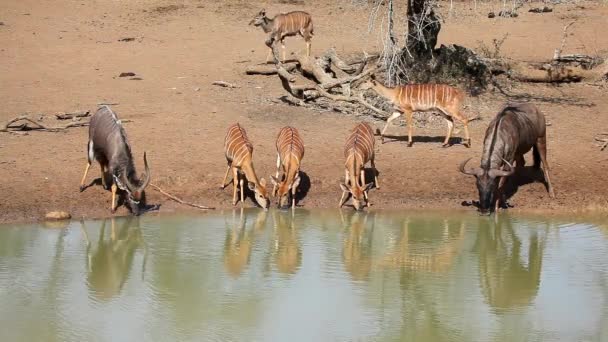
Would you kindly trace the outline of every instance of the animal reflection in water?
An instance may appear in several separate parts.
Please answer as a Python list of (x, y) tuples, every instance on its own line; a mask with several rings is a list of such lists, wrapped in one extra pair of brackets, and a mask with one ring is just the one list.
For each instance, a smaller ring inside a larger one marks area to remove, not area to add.
[(103, 220), (99, 234), (99, 238), (95, 246), (91, 246), (87, 231), (82, 221), (81, 228), (87, 244), (86, 256), (87, 274), (87, 283), (91, 292), (96, 298), (107, 300), (119, 294), (129, 276), (133, 264), (137, 248), (142, 247), (144, 251), (144, 255), (142, 265), (142, 277), (143, 277), (147, 255), (147, 251), (139, 225), (139, 218), (131, 216), (126, 218), (120, 223), (120, 227), (116, 230), (116, 219), (111, 217), (111, 230), (110, 235), (106, 240), (106, 224), (107, 220)]
[(343, 225), (348, 229), (343, 242), (343, 249), (342, 256), (344, 265), (346, 270), (351, 276), (353, 280), (364, 280), (368, 278), (371, 268), (371, 259), (372, 239), (373, 229), (366, 229), (369, 214), (361, 212), (352, 212), (346, 219), (340, 210)]
[(259, 233), (263, 231), (267, 218), (267, 211), (258, 211), (253, 224), (253, 229), (247, 229), (246, 224), (246, 218), (243, 207), (239, 211), (239, 217), (237, 222), (236, 213), (238, 211), (233, 211), (233, 220), (232, 225), (226, 225), (230, 228), (227, 229), (224, 247), (224, 265), (227, 272), (234, 277), (238, 277), (243, 271), (249, 263), (255, 237)]
[[(475, 248), (479, 258), (479, 272), (481, 289), (488, 304), (495, 309), (507, 309), (517, 307), (522, 307), (530, 305), (538, 293), (540, 282), (543, 255), (546, 242), (546, 235), (539, 237), (539, 231), (521, 231), (516, 233), (509, 219), (499, 219), (494, 226), (481, 225), (477, 233)], [(529, 243), (526, 250), (522, 251), (522, 242), (524, 234), (529, 234)]]
[[(390, 268), (397, 267), (404, 268), (416, 271), (424, 271), (440, 273), (446, 272), (453, 263), (454, 259), (460, 251), (465, 235), (465, 229), (464, 222), (456, 223), (446, 219), (442, 221), (440, 230), (436, 229), (435, 221), (428, 222), (426, 225), (424, 222), (415, 222), (416, 229), (409, 228), (412, 225), (413, 219), (408, 218), (403, 222), (401, 235), (397, 243), (391, 249), (391, 251), (383, 255), (377, 263), (377, 267)], [(441, 233), (439, 237), (437, 233)]]
[(294, 221), (294, 213), (291, 211), (289, 212), (273, 210), (272, 212), (274, 224), (274, 231), (271, 251), (271, 255), (274, 260), (275, 265), (278, 272), (286, 274), (294, 274), (300, 267), (302, 260), (302, 252), (299, 243), (297, 232)]

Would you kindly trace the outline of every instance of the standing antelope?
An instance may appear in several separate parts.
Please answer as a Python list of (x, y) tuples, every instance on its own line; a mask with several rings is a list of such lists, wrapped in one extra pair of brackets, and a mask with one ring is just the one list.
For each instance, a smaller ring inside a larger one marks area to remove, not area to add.
[(127, 202), (132, 212), (137, 215), (140, 211), (140, 203), (145, 197), (144, 190), (150, 182), (150, 170), (147, 161), (145, 151), (143, 156), (145, 169), (145, 173), (138, 178), (136, 172), (126, 133), (117, 116), (108, 106), (103, 106), (91, 117), (89, 127), (88, 160), (80, 187), (81, 193), (86, 188), (84, 183), (91, 164), (95, 159), (99, 162), (101, 169), (101, 178), (103, 186), (107, 189), (106, 178), (106, 172), (113, 176), (111, 185), (112, 199), (111, 210), (113, 214), (116, 210), (116, 192), (118, 188), (127, 193)]
[[(273, 195), (278, 195), (278, 208), (286, 208), (289, 204), (289, 196), (291, 192), (291, 202), (292, 208), (295, 208), (295, 196), (297, 188), (300, 182), (299, 170), (301, 161), (304, 155), (304, 144), (297, 129), (287, 126), (281, 129), (278, 135), (276, 143), (277, 153), (277, 168), (276, 175), (271, 178), (273, 185)], [(282, 166), (283, 177), (279, 180), (279, 171)]]
[(443, 115), (447, 122), (448, 128), (446, 137), (442, 146), (447, 148), (454, 126), (453, 117), (462, 122), (464, 126), (465, 137), (463, 145), (467, 147), (471, 147), (471, 141), (468, 129), (468, 118), (461, 112), (461, 107), (464, 97), (463, 92), (456, 88), (442, 84), (423, 84), (403, 85), (392, 88), (387, 87), (377, 81), (373, 75), (370, 80), (362, 84), (360, 88), (363, 90), (372, 89), (380, 95), (390, 101), (395, 106), (395, 111), (388, 119), (381, 133), (381, 139), (384, 143), (384, 134), (391, 122), (403, 114), (406, 114), (408, 129), (408, 148), (413, 145), (412, 139), (413, 127), (413, 112), (418, 111), (427, 111), (438, 110)]
[(224, 146), (228, 166), (221, 188), (224, 189), (227, 185), (226, 180), (231, 169), (233, 173), (233, 205), (237, 204), (237, 185), (240, 185), (240, 195), (241, 205), (244, 201), (244, 180), (239, 178), (239, 174), (244, 174), (248, 182), (248, 186), (250, 190), (254, 191), (256, 201), (262, 208), (267, 209), (269, 206), (269, 200), (266, 189), (266, 182), (263, 178), (258, 181), (258, 179), (254, 169), (252, 160), (253, 146), (249, 140), (245, 131), (238, 122), (228, 128)]
[(282, 59), (284, 62), (286, 58), (285, 51), (284, 38), (290, 36), (294, 36), (298, 34), (302, 36), (306, 42), (307, 52), (307, 56), (310, 56), (311, 46), (311, 40), (313, 36), (313, 25), (311, 16), (308, 12), (298, 11), (278, 14), (271, 19), (267, 17), (264, 8), (250, 21), (249, 25), (261, 27), (265, 33), (271, 33), (265, 43), (270, 50), (266, 59), (266, 63), (270, 61), (270, 57), (273, 52), (272, 46), (276, 41), (280, 42), (282, 49)]
[(367, 191), (370, 189), (373, 183), (366, 184), (364, 168), (365, 164), (369, 161), (374, 172), (374, 175), (376, 188), (379, 188), (377, 173), (374, 160), (374, 152), (375, 142), (372, 129), (369, 124), (362, 122), (355, 126), (346, 143), (344, 149), (344, 155), (346, 159), (345, 166), (345, 183), (340, 183), (340, 186), (343, 191), (340, 201), (339, 206), (342, 207), (349, 192), (352, 196), (353, 205), (356, 210), (360, 210), (365, 206), (369, 206)]
[(476, 177), (476, 183), (479, 195), (479, 209), (482, 214), (490, 214), (493, 203), (496, 210), (501, 203), (505, 203), (503, 187), (506, 177), (511, 176), (515, 171), (511, 163), (517, 162), (517, 167), (522, 168), (525, 163), (524, 154), (533, 149), (534, 167), (538, 169), (542, 160), (545, 180), (550, 197), (554, 199), (555, 195), (551, 182), (546, 154), (546, 124), (544, 115), (533, 104), (517, 103), (512, 103), (506, 105), (497, 115), (487, 128), (484, 141), (480, 168), (466, 169), (465, 167), (470, 158), (460, 164), (459, 169), (462, 173)]

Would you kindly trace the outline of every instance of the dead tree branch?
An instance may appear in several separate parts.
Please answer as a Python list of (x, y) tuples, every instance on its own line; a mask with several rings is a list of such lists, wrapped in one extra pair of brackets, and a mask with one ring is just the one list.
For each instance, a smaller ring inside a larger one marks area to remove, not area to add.
[(201, 205), (185, 201), (175, 196), (168, 193), (155, 184), (150, 183), (149, 185), (156, 190), (170, 199), (175, 201), (181, 204), (185, 205), (204, 210), (213, 210), (216, 208)]
[(229, 88), (237, 88), (239, 87), (235, 85), (224, 81), (215, 81), (211, 84), (214, 85)]
[(56, 118), (59, 120), (71, 120), (77, 118), (81, 118), (90, 116), (90, 111), (85, 111), (87, 112), (83, 112), (67, 113), (55, 114)]
[[(58, 132), (64, 131), (69, 128), (82, 127), (90, 126), (88, 121), (74, 121), (64, 125), (60, 126), (48, 126), (32, 119), (24, 115), (10, 120), (0, 130), (0, 132), (5, 132), (12, 133), (20, 131), (35, 131)], [(123, 123), (133, 121), (126, 119), (119, 120)], [(20, 121), (24, 123), (18, 124), (14, 124)]]

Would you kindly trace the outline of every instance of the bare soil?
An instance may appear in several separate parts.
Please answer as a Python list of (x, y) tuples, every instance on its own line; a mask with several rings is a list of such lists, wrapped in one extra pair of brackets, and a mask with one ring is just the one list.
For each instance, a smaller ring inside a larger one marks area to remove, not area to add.
[[(277, 76), (245, 76), (246, 66), (266, 60), (265, 33), (246, 24), (264, 6), (268, 13), (301, 9), (311, 12), (315, 26), (313, 53), (318, 55), (332, 46), (342, 55), (381, 50), (378, 31), (368, 32), (368, 10), (349, 1), (309, 0), (292, 5), (281, 2), (203, 1), (4, 0), (0, 7), (0, 96), (0, 123), (22, 114), (45, 114), (44, 123), (53, 123), (53, 113), (96, 109), (98, 103), (117, 103), (113, 108), (121, 118), (133, 120), (125, 124), (139, 171), (143, 169), (142, 152), (147, 151), (154, 183), (186, 200), (220, 208), (231, 208), (231, 189), (219, 190), (226, 166), (222, 145), (226, 128), (237, 120), (244, 126), (253, 142), (256, 172), (267, 179), (274, 173), (276, 135), (284, 124), (299, 128), (307, 147), (302, 170), (308, 178), (306, 195), (298, 204), (306, 208), (336, 207), (340, 196), (339, 182), (343, 176), (342, 148), (349, 131), (361, 118), (288, 106), (277, 99), (284, 94)], [(608, 151), (600, 151), (593, 139), (597, 133), (608, 132), (608, 100), (606, 86), (583, 84), (545, 85), (512, 84), (506, 88), (512, 99), (535, 102), (548, 117), (548, 157), (557, 198), (552, 201), (532, 170), (527, 170), (510, 202), (513, 210), (563, 212), (608, 209), (606, 170)], [(471, 124), (473, 147), (468, 149), (458, 143), (463, 127), (456, 122), (455, 145), (446, 149), (440, 147), (446, 129), (444, 125), (416, 125), (414, 147), (406, 147), (404, 126), (392, 126), (388, 132), (398, 138), (378, 146), (377, 159), (381, 188), (369, 193), (374, 208), (474, 210), (461, 204), (476, 198), (474, 179), (457, 172), (458, 163), (469, 156), (478, 164), (483, 134), (489, 121), (508, 98), (499, 92), (491, 92), (469, 100), (468, 114), (483, 116)], [(47, 211), (66, 210), (76, 218), (110, 216), (110, 193), (97, 184), (80, 193), (78, 187), (86, 162), (87, 128), (73, 128), (63, 133), (30, 132), (26, 135), (0, 134), (0, 222), (31, 221), (42, 219)], [(535, 14), (522, 7), (519, 18), (486, 18), (489, 10), (499, 11), (502, 2), (486, 3), (475, 12), (467, 2), (456, 2), (452, 16), (447, 15), (448, 1), (442, 4), (445, 19), (439, 43), (454, 43), (474, 48), (510, 34), (500, 50), (504, 56), (529, 61), (548, 60), (560, 44), (563, 26), (574, 19), (564, 52), (598, 54), (608, 49), (608, 35), (601, 33), (608, 16), (607, 3), (591, 2), (555, 5), (551, 13)], [(151, 189), (147, 191), (148, 204), (160, 204), (159, 214), (189, 210)], [(302, 39), (286, 39), (289, 53), (301, 53), (306, 50)], [(224, 88), (211, 85), (217, 79), (235, 84), (239, 88)], [(97, 164), (89, 172), (88, 183), (100, 177)], [(136, 77), (117, 77), (124, 72), (134, 72)], [(129, 214), (123, 205), (115, 215)], [(399, 2), (396, 10), (405, 13), (405, 5)], [(380, 129), (384, 122), (372, 121)], [(254, 206), (250, 197), (244, 205)]]

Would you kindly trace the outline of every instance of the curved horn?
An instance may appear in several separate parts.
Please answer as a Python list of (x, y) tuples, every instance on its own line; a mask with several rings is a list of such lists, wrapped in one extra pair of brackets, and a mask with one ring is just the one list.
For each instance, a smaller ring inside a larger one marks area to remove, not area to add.
[(462, 173), (467, 175), (478, 176), (480, 173), (478, 169), (468, 169), (468, 171), (465, 167), (468, 162), (472, 159), (472, 158), (473, 157), (469, 158), (460, 163), (459, 167), (459, 171)]
[(509, 169), (507, 170), (491, 169), (489, 173), (491, 177), (507, 177), (512, 175), (515, 171), (515, 170), (512, 164), (505, 160), (506, 159), (500, 158), (508, 165)]
[(145, 174), (141, 176), (142, 182), (141, 180), (141, 185), (139, 186), (139, 190), (143, 190), (147, 187), (149, 183), (151, 178), (150, 175), (151, 175), (149, 166), (147, 161), (146, 152), (144, 152), (143, 160), (144, 159)]

